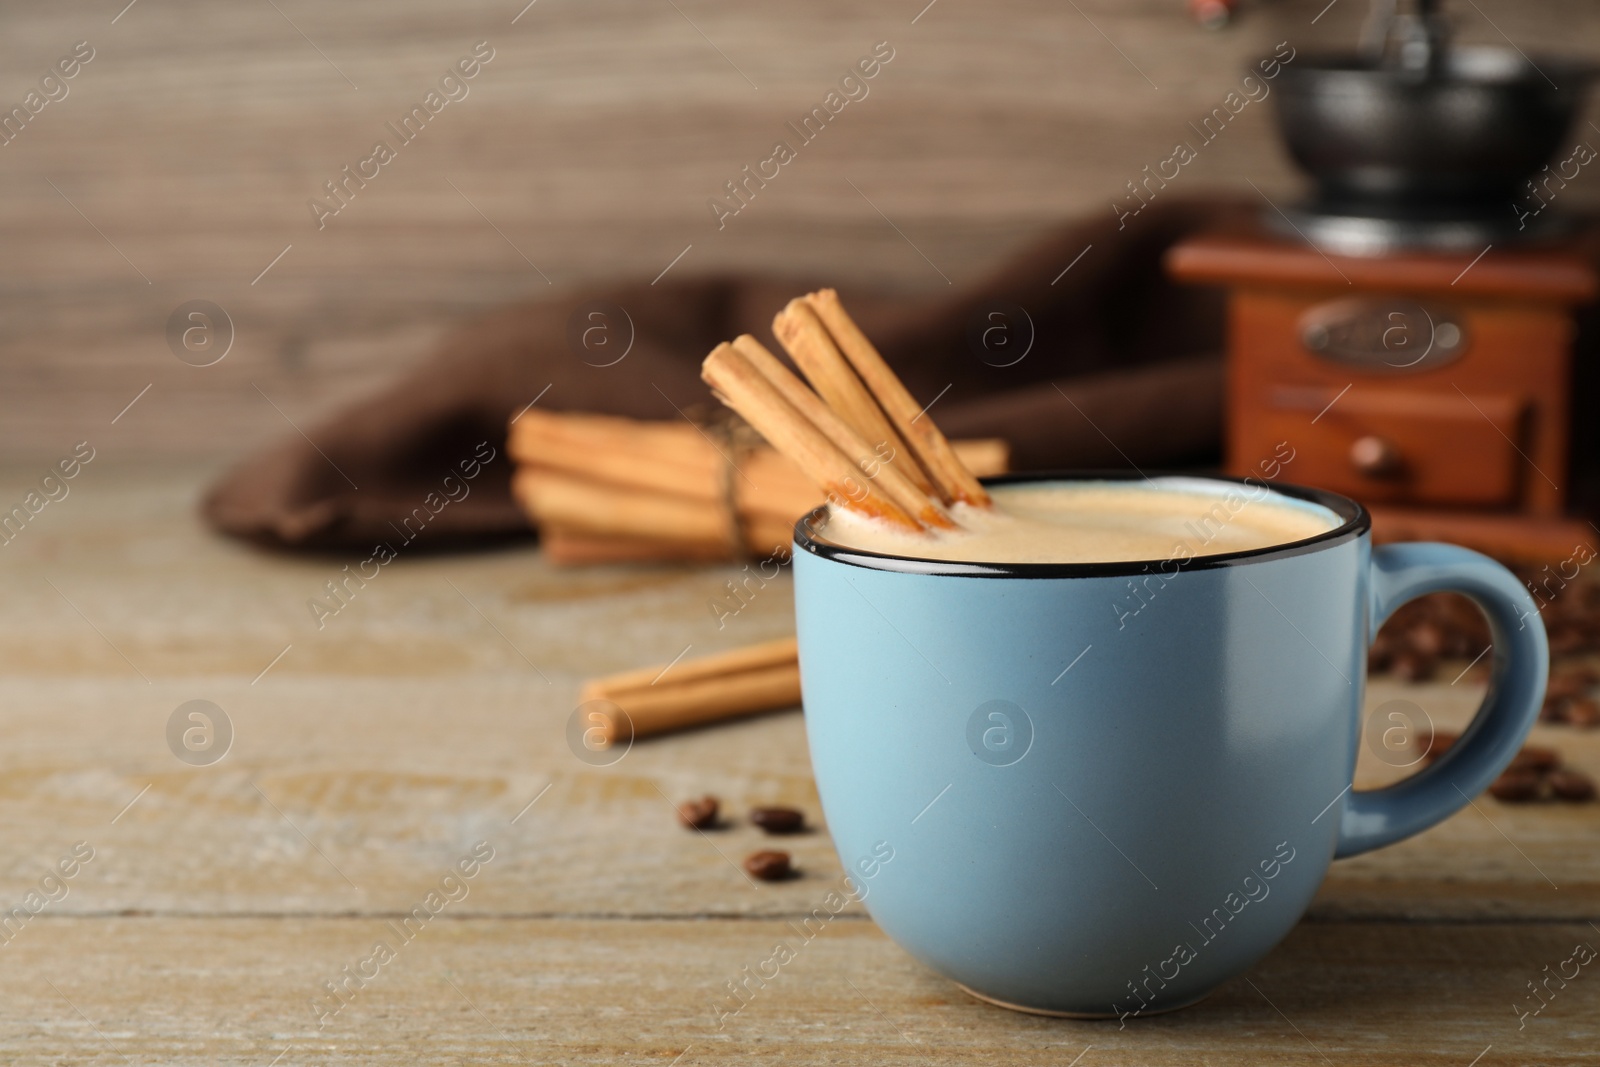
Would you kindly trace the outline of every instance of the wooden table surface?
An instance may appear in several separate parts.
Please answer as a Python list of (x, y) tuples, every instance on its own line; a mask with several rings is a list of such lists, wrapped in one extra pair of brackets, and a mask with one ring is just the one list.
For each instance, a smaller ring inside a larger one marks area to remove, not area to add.
[[(1586, 968), (1523, 1026), (1514, 1008), (1581, 943), (1600, 946), (1600, 806), (1510, 807), (1487, 798), (1419, 838), (1336, 866), (1306, 920), (1258, 966), (1193, 1009), (1127, 1026), (1026, 1017), (977, 1003), (892, 945), (855, 904), (827, 926), (740, 1013), (717, 1024), (726, 986), (819, 904), (842, 873), (825, 830), (792, 840), (802, 878), (778, 885), (752, 884), (734, 864), (763, 841), (747, 826), (701, 837), (676, 826), (671, 801), (709, 790), (737, 811), (756, 801), (795, 804), (822, 821), (796, 712), (638, 744), (612, 767), (587, 766), (568, 749), (564, 731), (584, 675), (780, 636), (792, 625), (787, 581), (770, 586), (720, 632), (707, 605), (729, 575), (719, 568), (552, 570), (534, 548), (396, 560), (319, 631), (306, 605), (343, 561), (273, 557), (208, 535), (192, 516), (202, 471), (123, 468), (93, 464), (0, 554), (9, 610), (0, 616), (0, 806), (7, 832), (0, 903), (19, 906), (73, 847), (94, 851), (70, 879), (45, 883), (39, 914), (11, 922), (0, 950), (0, 1059), (14, 1064), (679, 1063), (1409, 1064), (1593, 1063), (1600, 1052), (1600, 977)], [(342, 981), (475, 847), (493, 858), (367, 982), (334, 1001), (323, 983)], [(195, 698), (219, 705), (235, 731), (228, 754), (206, 767), (180, 762), (166, 740), (173, 710)], [(1374, 684), (1370, 702), (1404, 694), (1444, 727), (1464, 723), (1482, 691), (1450, 671), (1429, 687)], [(1600, 774), (1600, 734), (1539, 728), (1572, 764)], [(20, 498), (31, 471), (0, 477), (0, 499)], [(1398, 774), (1371, 759), (1360, 785)]]

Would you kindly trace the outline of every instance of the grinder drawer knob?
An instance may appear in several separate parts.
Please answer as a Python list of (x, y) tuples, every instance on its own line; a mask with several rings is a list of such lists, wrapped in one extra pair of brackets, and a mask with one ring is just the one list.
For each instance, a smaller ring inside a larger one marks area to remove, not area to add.
[(1371, 478), (1393, 478), (1403, 470), (1404, 460), (1398, 448), (1390, 441), (1378, 435), (1365, 435), (1355, 440), (1350, 447), (1349, 455), (1350, 461), (1357, 471)]

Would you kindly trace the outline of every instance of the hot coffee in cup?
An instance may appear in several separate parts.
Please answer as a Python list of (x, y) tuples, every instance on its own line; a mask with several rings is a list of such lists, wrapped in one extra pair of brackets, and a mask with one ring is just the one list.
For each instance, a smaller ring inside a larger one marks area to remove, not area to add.
[[(980, 997), (1017, 1010), (1124, 1018), (1186, 1006), (1261, 959), (1299, 920), (1332, 860), (1392, 843), (1437, 823), (1488, 786), (1517, 751), (1540, 709), (1548, 664), (1545, 634), (1530, 596), (1504, 567), (1464, 548), (1435, 544), (1371, 546), (1369, 517), (1360, 504), (1328, 492), (1228, 478), (1032, 475), (978, 482), (829, 289), (790, 302), (773, 326), (809, 386), (750, 334), (715, 348), (701, 372), (718, 394), (815, 482), (830, 503), (796, 525), (794, 566), (800, 671), (812, 764), (835, 846), (846, 865), (887, 845), (897, 860), (876, 877), (867, 910), (899, 945)], [(1473, 598), (1488, 618), (1495, 648), (1489, 695), (1473, 724), (1437, 761), (1398, 786), (1352, 792), (1367, 645), (1383, 622), (1405, 600), (1445, 589)]]
[(1173, 561), (1259, 549), (1308, 539), (1339, 526), (1341, 519), (1326, 507), (1271, 492), (1265, 481), (1224, 486), (1202, 479), (1166, 478), (1156, 481), (1084, 481), (998, 485), (992, 490), (993, 508), (960, 511), (960, 530), (913, 534), (843, 509), (830, 510), (825, 526), (814, 528), (812, 533), (833, 543), (888, 555), (995, 563), (1092, 563), (1134, 560)]
[[(821, 508), (796, 528), (796, 607), (806, 722), (817, 786), (840, 857), (848, 860), (887, 840), (897, 859), (875, 882), (867, 910), (899, 945), (981, 998), (1026, 1012), (1131, 1018), (1193, 1003), (1264, 956), (1299, 921), (1332, 860), (1388, 844), (1436, 824), (1486, 787), (1518, 751), (1542, 701), (1548, 649), (1536, 609), (1520, 583), (1495, 561), (1442, 543), (1371, 546), (1368, 514), (1356, 503), (1328, 492), (1215, 478), (1029, 476), (988, 483), (999, 514), (962, 532), (914, 539)], [(1495, 651), (1490, 695), (1471, 728), (1440, 760), (1398, 786), (1352, 792), (1367, 647), (1378, 627), (1404, 600), (1443, 589), (1470, 596), (1489, 617)]]

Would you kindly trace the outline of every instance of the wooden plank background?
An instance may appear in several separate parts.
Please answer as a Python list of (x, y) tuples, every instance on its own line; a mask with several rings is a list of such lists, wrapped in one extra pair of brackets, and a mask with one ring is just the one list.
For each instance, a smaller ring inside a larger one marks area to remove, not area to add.
[[(92, 3), (8, 5), (0, 15), (0, 102), (13, 107), (74, 41), (89, 40), (96, 57), (0, 154), (0, 450), (46, 461), (105, 426), (148, 384), (153, 388), (116, 426), (115, 449), (128, 457), (231, 457), (289, 430), (262, 392), (300, 424), (404, 370), (451, 324), (506, 300), (559, 292), (598, 278), (651, 279), (691, 244), (675, 273), (802, 268), (839, 281), (932, 290), (945, 284), (874, 205), (957, 285), (973, 280), (1059, 218), (1101, 210), (1236, 84), (1245, 63), (1286, 39), (1301, 51), (1353, 41), (1364, 7), (1355, 0), (1250, 3), (1235, 28), (1210, 34), (1193, 25), (1179, 0), (943, 1), (636, 4), (610, 0), (482, 0), (348, 4), (98, 0)], [(890, 41), (896, 59), (748, 209), (718, 232), (705, 201), (745, 164), (764, 159), (784, 122), (810, 108), (875, 41)], [(306, 203), (480, 39), (496, 50), (464, 100), (452, 104), (320, 233)], [(1463, 39), (1565, 51), (1600, 40), (1600, 10), (1587, 0), (1454, 4)], [(1272, 139), (1266, 106), (1250, 106), (1171, 190), (1259, 187), (1279, 199), (1300, 186)], [(176, 305), (209, 298), (231, 313), (238, 339), (224, 362), (201, 370), (181, 364), (167, 348), (164, 323)], [(1572, 206), (1600, 203), (1600, 180), (1586, 173), (1565, 194)]]

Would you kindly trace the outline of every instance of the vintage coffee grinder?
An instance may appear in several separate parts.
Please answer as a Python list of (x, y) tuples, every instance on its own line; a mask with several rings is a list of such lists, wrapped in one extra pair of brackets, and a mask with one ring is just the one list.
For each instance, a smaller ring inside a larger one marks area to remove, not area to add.
[(1379, 539), (1445, 539), (1513, 558), (1554, 561), (1600, 543), (1600, 533), (1573, 509), (1572, 429), (1574, 316), (1600, 293), (1596, 236), (1561, 210), (1560, 191), (1591, 162), (1600, 182), (1600, 159), (1571, 127), (1591, 72), (1584, 64), (1497, 48), (1451, 46), (1446, 20), (1431, 1), (1397, 11), (1395, 0), (1377, 0), (1359, 52), (1301, 57), (1283, 68), (1276, 91), (1278, 125), (1292, 159), (1314, 180), (1313, 193), (1301, 203), (1265, 204), (1258, 226), (1198, 235), (1171, 248), (1167, 268), (1178, 280), (1226, 286), (1229, 303), (1228, 468), (1243, 475), (1286, 441), (1296, 454), (1283, 477), (1349, 494), (1369, 505)]

